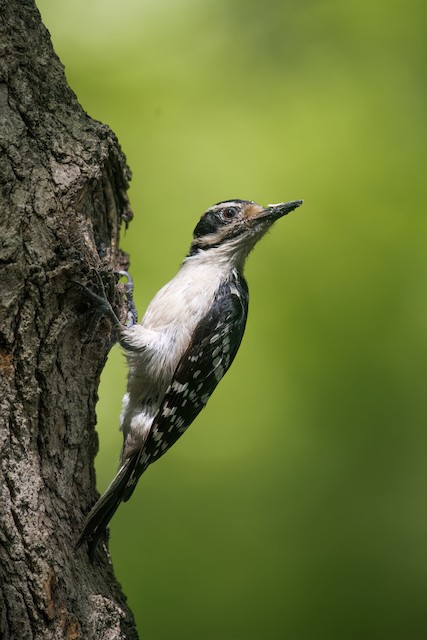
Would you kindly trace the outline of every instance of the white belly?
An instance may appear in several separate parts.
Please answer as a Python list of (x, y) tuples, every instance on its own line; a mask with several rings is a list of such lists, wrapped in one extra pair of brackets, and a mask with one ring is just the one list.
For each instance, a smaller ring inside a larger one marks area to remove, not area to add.
[(177, 275), (158, 292), (149, 305), (141, 323), (126, 330), (123, 336), (132, 349), (126, 352), (129, 365), (128, 388), (123, 400), (121, 423), (125, 441), (124, 445), (125, 455), (131, 450), (141, 447), (150, 430), (154, 418), (179, 362), (189, 345), (196, 326), (209, 311), (224, 275), (224, 270), (201, 264), (196, 270), (187, 270), (185, 262)]

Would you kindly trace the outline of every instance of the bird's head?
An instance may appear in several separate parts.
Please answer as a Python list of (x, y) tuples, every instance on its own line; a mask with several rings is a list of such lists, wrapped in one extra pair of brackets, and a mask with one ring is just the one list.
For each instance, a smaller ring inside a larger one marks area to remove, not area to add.
[(220, 259), (230, 260), (238, 265), (243, 264), (246, 257), (257, 242), (277, 220), (301, 205), (304, 201), (298, 200), (263, 207), (252, 201), (236, 199), (219, 202), (209, 208), (202, 216), (194, 230), (189, 256), (198, 255), (209, 260), (208, 253)]

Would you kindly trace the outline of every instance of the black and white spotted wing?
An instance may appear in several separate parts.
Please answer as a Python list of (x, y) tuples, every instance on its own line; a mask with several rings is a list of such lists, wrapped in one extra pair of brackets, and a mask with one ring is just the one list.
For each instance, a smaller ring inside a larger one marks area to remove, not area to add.
[(218, 297), (208, 315), (201, 321), (196, 329), (192, 342), (178, 365), (173, 380), (166, 393), (144, 447), (140, 462), (144, 468), (156, 460), (168, 450), (184, 432), (204, 407), (219, 382), (230, 366), (239, 348), (245, 328), (248, 308), (248, 290), (244, 278), (226, 283), (220, 288)]

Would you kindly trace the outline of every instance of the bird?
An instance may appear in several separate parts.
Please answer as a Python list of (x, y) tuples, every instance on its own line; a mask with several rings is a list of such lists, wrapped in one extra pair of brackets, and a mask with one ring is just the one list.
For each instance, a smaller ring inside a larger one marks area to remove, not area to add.
[(103, 292), (101, 296), (82, 285), (86, 292), (112, 320), (119, 330), (119, 341), (125, 352), (128, 365), (127, 389), (124, 395), (120, 420), (123, 439), (120, 467), (112, 482), (90, 511), (76, 544), (76, 549), (87, 541), (89, 554), (92, 560), (99, 541), (103, 538), (109, 522), (120, 504), (130, 498), (141, 475), (177, 441), (205, 406), (216, 387), (234, 360), (244, 334), (248, 312), (249, 292), (243, 272), (246, 259), (253, 248), (276, 221), (301, 205), (303, 201), (299, 200), (264, 206), (248, 200), (234, 199), (219, 202), (207, 209), (195, 227), (190, 248), (177, 273), (153, 298), (139, 324), (132, 299), (133, 283), (128, 273), (127, 295), (130, 321), (125, 326), (120, 322)]

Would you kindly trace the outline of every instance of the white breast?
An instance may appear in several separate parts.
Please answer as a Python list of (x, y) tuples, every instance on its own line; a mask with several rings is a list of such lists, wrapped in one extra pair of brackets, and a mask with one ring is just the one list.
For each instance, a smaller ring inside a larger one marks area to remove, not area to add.
[(140, 323), (126, 330), (123, 337), (130, 348), (126, 353), (129, 365), (128, 388), (123, 400), (121, 427), (124, 433), (126, 451), (141, 446), (151, 427), (153, 418), (171, 381), (179, 361), (189, 345), (194, 331), (199, 322), (205, 317), (213, 303), (217, 291), (226, 274), (224, 268), (217, 265), (207, 264), (202, 261), (196, 262), (190, 259), (183, 264), (177, 275), (158, 292), (149, 305)]

